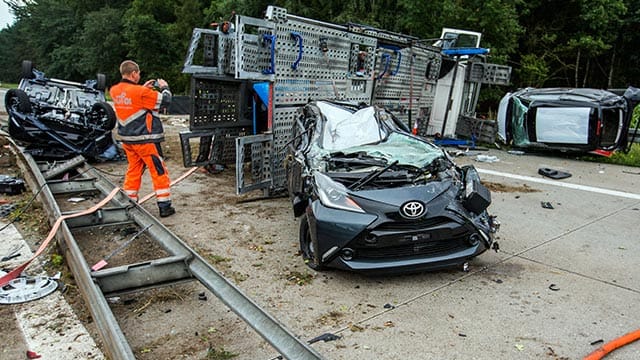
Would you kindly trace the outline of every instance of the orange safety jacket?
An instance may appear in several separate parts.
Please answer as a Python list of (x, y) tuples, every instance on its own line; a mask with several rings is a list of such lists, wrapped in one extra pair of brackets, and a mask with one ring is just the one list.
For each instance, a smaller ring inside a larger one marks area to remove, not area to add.
[(139, 143), (156, 143), (164, 141), (164, 131), (162, 123), (159, 116), (159, 109), (164, 106), (168, 106), (171, 100), (172, 93), (168, 89), (164, 89), (160, 92), (135, 83), (126, 79), (122, 79), (119, 83), (111, 87), (110, 92), (111, 97), (114, 102), (114, 106), (118, 121), (118, 133), (120, 140), (124, 143), (134, 144)]

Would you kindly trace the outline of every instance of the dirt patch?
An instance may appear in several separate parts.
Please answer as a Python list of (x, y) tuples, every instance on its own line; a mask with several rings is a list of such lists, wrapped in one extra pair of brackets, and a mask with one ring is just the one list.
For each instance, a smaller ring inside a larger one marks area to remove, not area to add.
[(540, 190), (532, 188), (526, 184), (519, 186), (515, 186), (492, 182), (482, 181), (482, 184), (486, 186), (490, 191), (495, 192), (518, 193), (525, 193), (540, 192)]

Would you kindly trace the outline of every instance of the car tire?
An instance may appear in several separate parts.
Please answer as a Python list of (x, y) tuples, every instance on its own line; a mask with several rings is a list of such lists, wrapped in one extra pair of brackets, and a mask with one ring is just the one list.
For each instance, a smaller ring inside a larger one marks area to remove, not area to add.
[(22, 61), (21, 70), (21, 74), (22, 78), (32, 79), (36, 77), (33, 73), (33, 63), (29, 60), (24, 60)]
[(104, 91), (106, 88), (106, 77), (104, 74), (98, 73), (96, 79), (97, 80), (96, 85), (96, 90)]
[(321, 264), (319, 259), (316, 253), (316, 250), (311, 237), (307, 215), (306, 214), (301, 217), (300, 222), (300, 229), (299, 238), (301, 255), (306, 265), (310, 268), (317, 271), (321, 271), (326, 268)]
[(116, 121), (116, 115), (114, 110), (111, 105), (105, 102), (96, 102), (92, 107), (88, 114), (87, 118), (87, 122), (102, 129), (106, 131), (110, 131), (115, 127)]
[(32, 112), (32, 107), (28, 96), (23, 90), (17, 89), (11, 89), (6, 92), (5, 98), (5, 108), (7, 111), (12, 110), (18, 112), (22, 114), (28, 114)]

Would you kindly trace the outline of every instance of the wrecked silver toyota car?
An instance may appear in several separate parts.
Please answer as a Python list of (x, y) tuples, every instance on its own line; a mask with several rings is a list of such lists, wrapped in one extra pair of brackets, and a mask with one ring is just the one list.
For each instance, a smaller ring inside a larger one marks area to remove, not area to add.
[(301, 254), (309, 267), (318, 270), (329, 267), (362, 272), (384, 274), (438, 269), (446, 267), (465, 266), (469, 260), (492, 247), (494, 234), (499, 224), (486, 211), (491, 202), (490, 192), (481, 182), (473, 166), (458, 167), (445, 151), (424, 139), (415, 136), (389, 112), (374, 106), (365, 107), (317, 100), (306, 105), (294, 125), (294, 132), (285, 161), (289, 193), (292, 200), (294, 215), (301, 218), (299, 238)]
[(588, 152), (609, 157), (617, 149), (628, 151), (629, 142), (628, 138), (633, 111), (640, 98), (640, 90), (630, 87), (622, 94), (604, 90), (583, 88), (527, 88), (505, 95), (500, 103), (498, 113), (498, 136), (502, 142), (522, 148), (544, 149), (565, 151)]
[(82, 155), (92, 160), (112, 160), (118, 153), (111, 134), (116, 122), (115, 110), (105, 101), (104, 90), (106, 81), (104, 74), (98, 74), (97, 79), (80, 83), (57, 79), (47, 78), (45, 74), (35, 69), (30, 61), (26, 60), (22, 62), (22, 78), (17, 89), (9, 89), (5, 96), (5, 106), (9, 116), (8, 127), (11, 138), (26, 146), (25, 151), (37, 158), (52, 159), (65, 158)]

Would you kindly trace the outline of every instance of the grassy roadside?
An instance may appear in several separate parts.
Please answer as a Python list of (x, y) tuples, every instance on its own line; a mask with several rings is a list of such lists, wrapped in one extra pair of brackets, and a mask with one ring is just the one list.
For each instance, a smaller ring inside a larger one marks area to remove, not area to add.
[(624, 153), (619, 151), (614, 153), (611, 157), (608, 158), (600, 156), (584, 156), (582, 159), (586, 161), (611, 164), (630, 166), (635, 167), (640, 167), (640, 143), (634, 143), (628, 153)]

